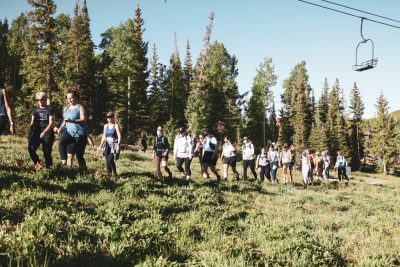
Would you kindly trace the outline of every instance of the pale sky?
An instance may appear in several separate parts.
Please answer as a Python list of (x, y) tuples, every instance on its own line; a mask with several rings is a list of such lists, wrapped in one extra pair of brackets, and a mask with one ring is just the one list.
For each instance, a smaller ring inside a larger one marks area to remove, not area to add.
[[(318, 98), (326, 76), (331, 87), (337, 77), (346, 96), (348, 106), (350, 91), (355, 81), (359, 85), (365, 106), (365, 118), (374, 116), (376, 99), (382, 91), (389, 101), (390, 111), (400, 110), (400, 75), (399, 71), (400, 61), (400, 30), (367, 21), (364, 24), (364, 37), (372, 39), (375, 45), (375, 57), (379, 59), (377, 68), (363, 72), (354, 72), (351, 66), (355, 64), (355, 49), (360, 39), (360, 19), (305, 4), (296, 0), (169, 0), (165, 3), (161, 0), (87, 0), (93, 39), (97, 46), (101, 39), (100, 34), (108, 29), (134, 17), (135, 8), (140, 5), (145, 23), (144, 40), (149, 42), (149, 59), (153, 42), (157, 46), (160, 62), (167, 64), (174, 49), (174, 32), (176, 32), (182, 61), (184, 56), (186, 40), (190, 40), (194, 64), (203, 44), (203, 38), (210, 13), (215, 11), (215, 18), (211, 41), (223, 42), (229, 53), (237, 56), (239, 74), (237, 81), (241, 93), (250, 90), (256, 69), (266, 56), (272, 58), (276, 73), (279, 77), (277, 85), (272, 88), (278, 108), (284, 79), (288, 77), (291, 69), (302, 60), (306, 61), (311, 84)], [(400, 20), (400, 0), (332, 0), (334, 2), (394, 19)], [(0, 19), (8, 18), (9, 23), (22, 12), (27, 12), (30, 8), (25, 0), (0, 0)], [(57, 13), (72, 13), (76, 0), (55, 0), (57, 7)], [(320, 0), (308, 0), (315, 3), (400, 26), (399, 22), (387, 21), (365, 14), (331, 5)], [(360, 61), (371, 59), (370, 47), (366, 45), (360, 47)]]

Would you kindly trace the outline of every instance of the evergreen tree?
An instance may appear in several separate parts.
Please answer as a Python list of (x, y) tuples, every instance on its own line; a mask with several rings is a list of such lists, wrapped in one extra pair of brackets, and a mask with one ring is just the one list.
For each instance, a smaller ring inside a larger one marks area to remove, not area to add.
[(22, 76), (20, 75), (20, 71), (22, 63), (23, 55), (23, 44), (25, 41), (26, 36), (28, 27), (28, 20), (25, 14), (21, 13), (17, 18), (12, 21), (10, 30), (8, 35), (7, 42), (7, 47), (9, 59), (8, 65), (9, 71), (9, 78), (6, 80), (8, 89), (12, 92), (8, 95), (15, 96), (20, 94), (21, 89), (23, 80)]
[(351, 155), (349, 150), (349, 146), (347, 142), (348, 138), (347, 131), (347, 127), (345, 122), (344, 113), (344, 107), (341, 103), (340, 96), (340, 86), (339, 81), (340, 80), (336, 79), (335, 83), (330, 93), (329, 98), (329, 106), (326, 126), (327, 128), (329, 142), (328, 147), (331, 155), (335, 155), (338, 150), (342, 151), (343, 154), (347, 157), (349, 162), (352, 162), (349, 159)]
[(352, 116), (351, 123), (351, 147), (352, 163), (351, 165), (354, 170), (358, 170), (360, 166), (360, 157), (364, 155), (362, 143), (363, 144), (362, 138), (363, 136), (361, 130), (362, 117), (364, 113), (364, 105), (362, 101), (360, 91), (358, 88), (356, 83), (354, 81), (353, 87), (351, 91), (350, 102), (350, 108)]
[(116, 110), (122, 128), (123, 136), (131, 141), (135, 130), (138, 135), (143, 130), (147, 130), (147, 122), (149, 119), (147, 97), (147, 89), (148, 85), (147, 80), (149, 73), (147, 69), (148, 61), (146, 57), (148, 43), (143, 41), (143, 34), (144, 30), (143, 26), (144, 22), (141, 17), (141, 11), (139, 7), (135, 10), (135, 20), (128, 19), (128, 21), (115, 28), (111, 28), (104, 33), (101, 48), (104, 49), (102, 57), (106, 66), (104, 66), (104, 75), (108, 77), (107, 82), (111, 94), (110, 96), (114, 104), (113, 109)]
[(377, 102), (375, 106), (377, 110), (376, 117), (373, 123), (372, 140), (372, 153), (379, 158), (379, 162), (382, 168), (384, 175), (387, 175), (389, 169), (394, 166), (398, 151), (399, 135), (399, 131), (393, 118), (388, 111), (388, 100), (384, 97), (383, 93), (377, 98)]
[(186, 120), (185, 119), (185, 110), (188, 98), (188, 94), (186, 90), (186, 86), (184, 78), (184, 73), (182, 69), (181, 62), (179, 56), (179, 54), (175, 52), (171, 57), (170, 61), (170, 65), (168, 71), (168, 92), (169, 114), (170, 120), (174, 121), (180, 125), (184, 125)]
[(71, 18), (67, 15), (63, 13), (55, 18), (56, 28), (55, 40), (57, 55), (56, 54), (55, 76), (55, 81), (59, 90), (53, 95), (51, 100), (52, 104), (55, 108), (57, 114), (60, 114), (63, 106), (65, 106), (66, 102), (65, 97), (65, 93), (71, 85), (69, 77), (68, 62), (68, 54), (69, 48), (67, 44), (69, 40), (69, 34), (71, 26)]
[[(303, 110), (301, 115), (297, 116), (297, 120), (304, 121), (304, 129), (299, 129), (299, 131), (304, 131), (304, 133), (297, 132), (299, 138), (296, 142), (303, 143), (299, 139), (304, 139), (305, 145), (307, 142), (311, 131), (313, 118), (311, 99), (310, 95), (312, 90), (308, 82), (308, 76), (306, 68), (306, 62), (302, 61), (293, 68), (288, 78), (284, 82), (283, 87), (284, 91), (281, 97), (282, 107), (280, 111), (279, 143), (289, 145), (294, 143), (294, 126), (295, 114), (294, 105), (297, 105), (297, 109)], [(296, 93), (296, 89), (302, 91), (300, 94)], [(297, 101), (306, 101), (302, 103)], [(300, 118), (303, 116), (304, 114), (304, 118)]]
[(327, 78), (325, 78), (323, 87), (321, 95), (318, 101), (316, 109), (319, 110), (319, 115), (318, 119), (322, 122), (321, 123), (325, 124), (327, 120), (328, 109), (329, 107), (328, 103), (329, 99), (329, 86)]
[(263, 62), (259, 66), (256, 75), (253, 80), (253, 84), (251, 90), (252, 95), (249, 101), (247, 110), (246, 111), (247, 118), (246, 129), (245, 131), (256, 147), (261, 147), (265, 145), (267, 139), (271, 139), (273, 134), (275, 136), (275, 123), (273, 123), (273, 127), (268, 127), (269, 122), (267, 116), (267, 110), (271, 103), (273, 97), (271, 89), (276, 83), (277, 77), (274, 73), (274, 66), (271, 58), (265, 58)]
[[(279, 129), (277, 125), (277, 119), (275, 106), (275, 102), (273, 101), (272, 100), (272, 105), (270, 109), (270, 113), (268, 123), (269, 133), (270, 134), (266, 136), (267, 140), (271, 140), (275, 142), (277, 141), (279, 132)], [(262, 144), (265, 145), (265, 144), (266, 143)]]
[(80, 91), (81, 100), (85, 107), (88, 115), (95, 115), (95, 117), (101, 117), (101, 114), (94, 114), (94, 107), (98, 106), (95, 97), (100, 92), (96, 92), (95, 87), (95, 73), (96, 69), (94, 53), (94, 45), (91, 39), (90, 26), (90, 20), (87, 7), (86, 0), (84, 0), (82, 10), (79, 9), (78, 2), (76, 5), (74, 15), (68, 35), (67, 48), (67, 66), (68, 72), (67, 87), (75, 87)]
[(323, 103), (324, 93), (319, 97), (318, 104), (316, 107), (316, 110), (314, 114), (314, 121), (315, 121), (309, 140), (309, 144), (311, 149), (321, 152), (326, 150), (329, 142), (328, 136), (327, 135), (326, 126), (323, 120), (324, 117), (326, 118), (326, 114), (323, 116), (320, 114), (324, 112), (324, 106), (320, 104)]
[(309, 124), (313, 122), (308, 119), (310, 113), (312, 114), (311, 106), (308, 87), (308, 77), (305, 68), (300, 68), (293, 86), (293, 90), (292, 95), (293, 99), (292, 108), (292, 114), (291, 123), (293, 127), (294, 131), (293, 136), (293, 144), (298, 148), (303, 148), (308, 146), (308, 141), (312, 126)]
[(148, 94), (150, 113), (151, 122), (149, 128), (150, 130), (154, 130), (157, 127), (166, 123), (169, 118), (169, 114), (165, 111), (169, 108), (168, 102), (167, 81), (167, 75), (166, 66), (158, 62), (158, 58), (156, 46), (154, 43), (152, 53), (153, 55), (151, 59), (150, 65), (149, 84), (149, 90)]
[(55, 61), (56, 53), (55, 36), (56, 28), (54, 16), (56, 10), (56, 6), (53, 0), (28, 0), (28, 2), (34, 9), (28, 13), (29, 26), (30, 25), (24, 44), (24, 55), (20, 72), (24, 79), (21, 91), (17, 99), (16, 115), (21, 125), (27, 125), (30, 119), (30, 114), (26, 111), (30, 110), (34, 103), (34, 91), (44, 91), (48, 93), (50, 98), (58, 91), (54, 78), (55, 70)]
[[(237, 85), (235, 79), (237, 76), (237, 60), (235, 56), (230, 56), (223, 44), (215, 43), (209, 46), (207, 53), (207, 61), (205, 62), (203, 74), (205, 78), (202, 83), (200, 87), (193, 90), (189, 97), (186, 114), (190, 129), (194, 132), (200, 132), (207, 128), (212, 129), (218, 137), (226, 134), (233, 139), (237, 139), (241, 118), (240, 110), (237, 103), (240, 98)], [(197, 72), (194, 79), (198, 79)]]
[(193, 76), (193, 71), (191, 55), (190, 50), (190, 44), (188, 39), (186, 46), (186, 52), (184, 66), (183, 70), (185, 86), (187, 97), (191, 91), (192, 88), (191, 87)]
[(149, 119), (147, 97), (147, 89), (148, 85), (147, 80), (149, 75), (147, 54), (148, 48), (148, 42), (144, 42), (143, 38), (143, 34), (145, 30), (143, 27), (144, 21), (142, 18), (142, 13), (140, 7), (138, 6), (135, 11), (135, 17), (133, 23), (133, 52), (132, 73), (131, 88), (129, 96), (129, 102), (131, 104), (130, 130), (136, 131), (138, 133), (144, 130), (148, 130), (146, 126)]
[(7, 43), (9, 29), (8, 28), (8, 23), (6, 19), (5, 19), (3, 23), (0, 19), (0, 89), (4, 88), (6, 83), (7, 77), (7, 73), (9, 58)]

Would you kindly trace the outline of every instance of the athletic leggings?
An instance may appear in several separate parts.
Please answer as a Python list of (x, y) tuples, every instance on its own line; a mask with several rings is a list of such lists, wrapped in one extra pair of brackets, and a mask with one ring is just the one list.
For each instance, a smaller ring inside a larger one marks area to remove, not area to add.
[(52, 166), (53, 162), (51, 152), (52, 154), (52, 147), (54, 140), (54, 134), (52, 133), (47, 133), (42, 140), (40, 137), (40, 133), (35, 133), (30, 137), (28, 147), (28, 151), (32, 160), (34, 164), (39, 163), (40, 163), (40, 160), (36, 152), (37, 148), (42, 144), (42, 147), (45, 159), (46, 168), (50, 168)]
[(277, 178), (276, 179), (278, 168), (278, 161), (274, 161), (270, 162), (270, 170), (273, 183), (274, 182), (275, 182)]
[(243, 178), (246, 179), (248, 178), (247, 173), (247, 168), (250, 167), (250, 169), (255, 179), (257, 179), (257, 174), (255, 170), (255, 163), (254, 159), (250, 160), (243, 160)]
[(324, 166), (323, 173), (323, 177), (325, 181), (328, 181), (329, 177), (329, 164), (328, 166)]
[(348, 177), (346, 173), (346, 165), (338, 167), (338, 177), (339, 181), (340, 181), (344, 178), (348, 180)]
[(309, 164), (302, 164), (302, 170), (303, 180), (306, 185), (308, 183), (310, 168)]
[(108, 145), (106, 145), (104, 152), (104, 154), (106, 161), (107, 170), (108, 174), (116, 174), (116, 166), (114, 157), (114, 153), (111, 153), (111, 147)]
[[(181, 158), (177, 157), (176, 160), (177, 169), (182, 173), (185, 173), (186, 176), (191, 176), (191, 171), (190, 167), (191, 163), (191, 159), (187, 158), (189, 157), (183, 158)], [(185, 164), (185, 170), (182, 168), (183, 164)]]
[(259, 166), (260, 170), (260, 180), (263, 181), (264, 181), (264, 176), (266, 176), (266, 177), (269, 181), (271, 180), (270, 167), (269, 163), (265, 166)]
[(87, 142), (87, 136), (72, 137), (68, 132), (64, 132), (61, 136), (59, 146), (59, 151), (61, 160), (66, 160), (67, 158), (67, 154), (72, 154), (72, 155), (76, 154), (76, 156), (79, 166), (79, 168), (84, 169), (86, 169), (86, 163), (84, 158), (84, 154)]

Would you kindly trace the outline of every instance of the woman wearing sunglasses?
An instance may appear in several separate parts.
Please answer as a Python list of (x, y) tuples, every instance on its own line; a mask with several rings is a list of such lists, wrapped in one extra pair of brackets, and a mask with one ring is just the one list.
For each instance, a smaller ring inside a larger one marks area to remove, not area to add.
[(40, 160), (36, 152), (37, 148), (41, 145), (44, 153), (45, 160), (45, 164), (46, 168), (50, 168), (53, 162), (52, 157), (52, 148), (54, 140), (54, 134), (53, 129), (55, 122), (55, 118), (53, 108), (49, 106), (49, 100), (48, 95), (44, 92), (38, 92), (36, 95), (36, 99), (38, 102), (38, 107), (33, 109), (32, 114), (32, 118), (28, 134), (28, 150), (31, 158), (34, 164), (35, 171), (39, 171), (42, 167)]

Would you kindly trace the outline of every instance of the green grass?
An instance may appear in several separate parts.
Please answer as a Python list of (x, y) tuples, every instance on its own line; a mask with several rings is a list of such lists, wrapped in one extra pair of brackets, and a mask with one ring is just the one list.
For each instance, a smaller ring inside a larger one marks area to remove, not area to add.
[[(33, 166), (29, 159), (24, 140), (14, 137), (2, 137), (0, 165), (0, 266), (269, 266), (391, 266), (400, 265), (400, 184), (398, 178), (355, 173), (350, 183), (342, 183), (318, 184), (305, 189), (300, 185), (301, 178), (296, 176), (296, 185), (274, 185), (247, 181), (218, 183), (214, 180), (206, 181), (200, 178), (197, 159), (192, 163), (194, 179), (189, 182), (177, 179), (162, 181), (154, 177), (154, 168), (149, 154), (122, 153), (117, 165), (121, 180), (115, 181), (105, 176), (105, 166), (102, 157), (89, 150), (86, 157), (90, 171), (84, 174), (57, 165), (51, 170), (32, 173)], [(21, 171), (12, 167), (16, 159), (22, 160), (24, 165)], [(380, 180), (378, 184), (368, 184), (369, 180)], [(58, 159), (56, 145), (53, 158)], [(171, 169), (177, 174), (176, 167), (171, 163)]]

